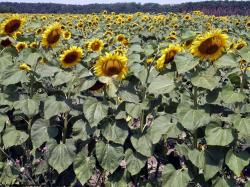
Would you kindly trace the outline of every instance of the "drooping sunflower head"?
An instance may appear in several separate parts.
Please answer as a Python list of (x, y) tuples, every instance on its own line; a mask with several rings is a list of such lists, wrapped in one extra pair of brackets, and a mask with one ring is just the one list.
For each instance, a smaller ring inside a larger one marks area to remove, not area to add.
[(104, 46), (104, 42), (102, 40), (98, 39), (95, 39), (91, 40), (88, 44), (88, 51), (97, 52), (101, 51), (102, 50)]
[(28, 48), (28, 44), (25, 42), (19, 42), (16, 44), (16, 48), (18, 52), (19, 52), (25, 48)]
[(96, 76), (100, 77), (101, 76), (106, 76), (110, 77), (115, 76), (120, 80), (124, 79), (128, 71), (127, 63), (128, 59), (125, 55), (121, 55), (117, 53), (106, 53), (106, 55), (104, 56), (99, 57), (99, 58), (96, 63), (94, 69)]
[(227, 43), (228, 37), (225, 33), (224, 35), (221, 30), (213, 30), (215, 31), (208, 32), (203, 35), (199, 35), (193, 42), (191, 48), (191, 52), (193, 55), (198, 57), (204, 60), (214, 61), (220, 57), (225, 50), (227, 46)]
[(52, 25), (47, 28), (44, 32), (42, 36), (42, 45), (45, 47), (49, 47), (53, 48), (56, 47), (59, 42), (60, 38), (62, 34), (61, 25), (58, 23), (56, 23)]
[(12, 39), (8, 37), (6, 38), (5, 38), (1, 40), (0, 41), (0, 45), (3, 47), (9, 47), (13, 45), (13, 41), (10, 40)]
[(21, 16), (15, 15), (5, 20), (1, 25), (1, 32), (3, 35), (7, 35), (12, 36), (13, 34), (21, 29), (24, 23), (25, 19), (20, 17)]
[(79, 63), (80, 63), (81, 59), (83, 55), (83, 52), (81, 48), (79, 47), (73, 46), (63, 52), (60, 56), (60, 61), (63, 68), (70, 68), (74, 66)]
[(181, 46), (178, 44), (170, 44), (167, 48), (161, 51), (161, 57), (157, 60), (156, 65), (156, 69), (161, 70), (163, 70), (166, 66), (168, 64), (174, 59), (175, 55), (183, 50)]

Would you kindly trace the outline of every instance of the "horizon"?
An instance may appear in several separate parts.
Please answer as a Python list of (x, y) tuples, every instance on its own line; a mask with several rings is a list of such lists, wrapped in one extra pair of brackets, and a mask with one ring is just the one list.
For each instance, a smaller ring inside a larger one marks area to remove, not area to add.
[[(58, 4), (79, 5), (98, 4), (106, 4), (125, 3), (133, 3), (131, 2), (143, 4), (150, 3), (155, 3), (163, 5), (166, 4), (178, 4), (192, 2), (197, 2), (210, 1), (208, 0), (174, 0), (176, 1), (170, 0), (165, 0), (163, 3), (162, 0), (108, 0), (110, 1), (104, 0), (84, 0), (84, 3), (83, 0), (78, 0), (70, 1), (70, 2), (67, 0), (0, 0), (0, 2), (20, 3), (47, 3)], [(237, 1), (243, 1), (241, 0), (234, 0)], [(219, 0), (214, 0), (216, 1), (218, 1)], [(212, 1), (214, 1), (213, 0), (209, 0)]]

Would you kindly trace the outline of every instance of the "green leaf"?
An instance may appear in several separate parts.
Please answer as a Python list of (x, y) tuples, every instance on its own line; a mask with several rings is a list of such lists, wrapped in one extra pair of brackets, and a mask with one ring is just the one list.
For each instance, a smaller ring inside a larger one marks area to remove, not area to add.
[(159, 142), (162, 136), (162, 135), (166, 134), (168, 138), (169, 137), (170, 137), (174, 138), (179, 136), (178, 135), (182, 132), (181, 131), (176, 124), (170, 122), (170, 118), (168, 116), (164, 115), (165, 116), (160, 116), (153, 120), (152, 126), (148, 129), (148, 133), (150, 138), (151, 139), (153, 144), (155, 144)]
[(135, 103), (139, 103), (140, 99), (139, 101), (139, 98), (137, 94), (132, 92), (133, 91), (125, 90), (126, 89), (119, 91), (119, 95), (123, 101), (125, 101)]
[(196, 33), (192, 31), (188, 30), (184, 30), (186, 31), (182, 33), (181, 39), (185, 41), (192, 40), (196, 35)]
[(9, 120), (8, 116), (6, 115), (1, 115), (0, 118), (0, 134), (2, 132), (5, 126), (6, 122), (10, 121)]
[(24, 132), (19, 130), (16, 130), (15, 127), (11, 126), (12, 127), (7, 127), (5, 130), (4, 135), (2, 136), (4, 147), (7, 148), (18, 145), (21, 145), (23, 143), (27, 140), (29, 136)]
[(27, 58), (26, 57), (25, 63), (31, 66), (36, 66), (36, 65), (38, 62), (39, 58), (40, 58), (43, 56), (39, 53), (30, 53)]
[(151, 140), (151, 138), (149, 134), (141, 134), (137, 133), (137, 134), (132, 135), (131, 140), (131, 142), (133, 146), (136, 150), (138, 152), (145, 156), (149, 157), (152, 156), (154, 148), (153, 143)]
[(217, 68), (232, 67), (237, 67), (238, 65), (236, 55), (232, 53), (229, 53), (224, 55), (216, 61), (215, 60), (214, 64)]
[(43, 160), (41, 160), (39, 164), (35, 167), (35, 175), (38, 175), (43, 174), (49, 170), (49, 165), (47, 161)]
[(2, 171), (1, 170), (0, 184), (3, 185), (11, 185), (16, 184), (16, 181), (19, 175), (19, 172), (13, 167), (12, 167), (7, 163), (5, 163), (5, 164)]
[(145, 157), (136, 152), (134, 152), (130, 149), (128, 149), (125, 153), (125, 159), (127, 166), (126, 164), (126, 169), (130, 172), (132, 176), (135, 175), (140, 172), (141, 169), (145, 166), (147, 159), (147, 157)]
[(46, 77), (50, 77), (54, 76), (54, 74), (60, 71), (62, 71), (57, 67), (52, 66), (45, 64), (38, 64), (36, 69), (36, 73), (38, 73), (42, 78)]
[(142, 52), (143, 50), (139, 44), (132, 44), (129, 49), (129, 52)]
[(26, 73), (25, 71), (17, 70), (13, 70), (15, 71), (10, 71), (5, 73), (5, 74), (2, 75), (1, 80), (2, 78), (1, 84), (4, 85), (10, 85), (15, 84), (20, 82), (25, 83), (23, 82), (28, 82), (27, 75), (26, 77)]
[(250, 118), (242, 118), (241, 116), (237, 116), (234, 120), (233, 122), (234, 126), (239, 132), (239, 134), (240, 138), (245, 137), (249, 137), (250, 135)]
[(185, 106), (179, 106), (177, 109), (177, 116), (179, 120), (183, 127), (189, 130), (195, 130), (200, 127), (204, 126), (208, 123), (209, 119), (209, 114), (207, 114), (204, 110), (198, 109), (200, 110), (195, 110)]
[(90, 98), (90, 96), (83, 104), (83, 112), (91, 127), (97, 126), (98, 123), (107, 116), (108, 112), (108, 107), (101, 102), (94, 98)]
[(74, 75), (73, 77), (72, 73), (62, 71), (60, 72), (57, 74), (56, 73), (55, 80), (52, 82), (53, 86), (57, 86), (62, 84), (67, 83), (73, 80), (74, 79)]
[(192, 78), (191, 77), (191, 81), (194, 86), (203, 88), (208, 89), (211, 91), (218, 86), (219, 82), (219, 78), (215, 76), (212, 74), (206, 74), (202, 75), (199, 75)]
[(236, 92), (233, 91), (232, 88), (228, 87), (227, 87), (223, 88), (223, 89), (221, 93), (221, 97), (224, 103), (229, 104), (237, 102), (243, 102), (245, 98), (244, 94)]
[(104, 128), (101, 131), (102, 135), (107, 139), (105, 140), (111, 141), (118, 144), (122, 144), (123, 145), (128, 135), (128, 128), (126, 123), (122, 123), (122, 121), (117, 121), (114, 123), (106, 123)]
[(58, 131), (59, 130), (55, 127), (50, 127), (50, 123), (49, 120), (39, 119), (32, 124), (31, 131), (31, 139), (34, 147), (36, 148), (41, 146), (44, 142), (48, 141), (51, 137), (55, 137), (57, 135)]
[(77, 90), (81, 91), (84, 91), (92, 87), (96, 82), (96, 80), (92, 78), (85, 78), (81, 80), (80, 81), (79, 89)]
[(233, 152), (233, 150), (229, 150), (226, 156), (225, 161), (226, 165), (233, 171), (236, 176), (240, 177), (241, 173), (244, 168), (244, 167), (248, 165), (250, 160), (250, 155), (245, 151), (244, 151), (237, 153)]
[(173, 166), (171, 164), (167, 164), (164, 169), (163, 174), (163, 186), (186, 187), (191, 179), (190, 174), (189, 176), (188, 170), (187, 168), (183, 169), (175, 170)]
[(210, 179), (215, 176), (216, 173), (222, 168), (222, 164), (223, 164), (226, 153), (227, 150), (223, 147), (213, 146), (209, 146), (205, 151), (205, 162), (204, 169), (203, 174), (204, 172), (204, 177), (206, 181)]
[(172, 80), (167, 74), (165, 75), (161, 75), (152, 80), (152, 81), (149, 86), (148, 88), (148, 92), (154, 94), (154, 95), (158, 95), (162, 94), (169, 93), (174, 90), (175, 86), (173, 78)]
[(124, 156), (123, 151), (123, 147), (115, 145), (116, 144), (106, 144), (103, 142), (98, 142), (96, 145), (96, 154), (98, 162), (99, 162), (103, 169), (107, 170), (108, 172), (113, 173), (118, 167)]
[(64, 113), (70, 110), (69, 106), (64, 102), (62, 101), (57, 101), (55, 97), (54, 96), (50, 96), (49, 98), (48, 96), (48, 100), (47, 98), (44, 105), (44, 115), (45, 119), (50, 119), (51, 117), (56, 115), (60, 113)]
[(83, 141), (87, 140), (89, 137), (93, 132), (93, 131), (84, 121), (80, 120), (79, 120), (75, 122), (72, 129), (72, 138), (75, 140), (81, 139)]
[(26, 99), (24, 100), (16, 101), (14, 104), (14, 108), (16, 109), (20, 109), (22, 113), (23, 113), (30, 118), (36, 115), (39, 111), (39, 103), (37, 101), (30, 99)]
[(248, 62), (250, 62), (250, 52), (249, 47), (245, 47), (243, 48), (239, 51), (242, 58)]
[(223, 177), (217, 177), (217, 178), (214, 182), (213, 180), (213, 185), (211, 186), (216, 187), (235, 187), (236, 184), (235, 184), (231, 181), (227, 179), (226, 179)]
[(195, 59), (191, 54), (185, 53), (180, 53), (175, 56), (174, 61), (176, 65), (178, 73), (181, 74), (186, 72), (192, 69), (197, 65), (199, 64), (199, 60)]
[(87, 182), (92, 175), (93, 175), (95, 167), (95, 158), (91, 156), (92, 157), (88, 157), (84, 152), (79, 152), (81, 153), (78, 153), (74, 161), (73, 165), (75, 174), (77, 178), (83, 186), (86, 182)]
[(206, 165), (205, 158), (205, 152), (201, 150), (202, 151), (200, 151), (196, 149), (189, 149), (188, 152), (188, 157), (191, 162), (197, 167), (200, 169), (204, 169), (205, 163)]
[(225, 146), (231, 143), (234, 139), (232, 131), (232, 129), (228, 128), (223, 128), (219, 126), (215, 123), (211, 123), (207, 125), (205, 132), (206, 136), (205, 137), (206, 140), (208, 145), (212, 145)]
[(49, 160), (48, 158), (49, 165), (53, 167), (59, 174), (63, 172), (65, 170), (73, 163), (75, 156), (75, 147), (73, 143), (68, 141), (67, 140), (66, 144), (60, 144), (56, 145), (50, 155)]
[(141, 114), (142, 112), (142, 108), (141, 104), (127, 103), (126, 102), (125, 109), (128, 114), (134, 118), (138, 118)]

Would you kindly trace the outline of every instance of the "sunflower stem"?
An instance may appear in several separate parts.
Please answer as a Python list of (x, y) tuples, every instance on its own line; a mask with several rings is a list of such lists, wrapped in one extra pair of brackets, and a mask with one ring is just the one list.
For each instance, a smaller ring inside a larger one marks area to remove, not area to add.
[(197, 87), (194, 87), (194, 92), (193, 97), (195, 110), (196, 109), (198, 108), (198, 98)]
[(65, 113), (64, 114), (64, 118), (63, 116), (64, 120), (64, 125), (62, 137), (62, 141), (65, 145), (67, 132), (68, 122), (68, 112), (67, 112)]

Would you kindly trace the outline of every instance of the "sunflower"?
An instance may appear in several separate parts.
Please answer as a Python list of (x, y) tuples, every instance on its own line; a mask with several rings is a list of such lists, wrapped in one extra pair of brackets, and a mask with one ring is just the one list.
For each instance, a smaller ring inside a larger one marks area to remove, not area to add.
[(19, 65), (19, 69), (23, 71), (30, 71), (31, 70), (30, 66), (25, 63), (23, 63)]
[(170, 44), (169, 47), (161, 51), (161, 57), (157, 60), (156, 65), (156, 69), (161, 70), (165, 68), (167, 64), (171, 62), (174, 58), (176, 54), (182, 51), (182, 47), (178, 44)]
[(81, 48), (79, 47), (73, 46), (63, 52), (60, 56), (60, 61), (62, 65), (63, 68), (69, 68), (74, 66), (79, 63), (80, 63), (81, 59), (83, 55), (83, 52)]
[(11, 36), (16, 32), (20, 30), (23, 25), (23, 24), (25, 20), (19, 16), (17, 15), (15, 15), (6, 20), (1, 24), (1, 32), (3, 35), (7, 35)]
[(221, 56), (227, 46), (227, 41), (228, 37), (226, 34), (222, 34), (222, 31), (220, 30), (213, 30), (215, 31), (208, 32), (203, 35), (204, 36), (200, 35), (193, 41), (191, 48), (191, 53), (195, 56), (199, 57), (203, 60), (215, 61), (217, 59)]
[(69, 40), (71, 37), (71, 32), (69, 31), (64, 31), (63, 33), (63, 37), (65, 40)]
[(115, 75), (119, 79), (121, 80), (124, 79), (128, 71), (127, 62), (128, 62), (128, 58), (124, 55), (120, 55), (117, 53), (106, 53), (106, 55), (104, 56), (99, 57), (96, 64), (95, 65), (94, 69), (96, 76), (106, 76), (111, 77)]
[(124, 35), (123, 34), (119, 34), (119, 36), (118, 34), (116, 38), (118, 42), (122, 42), (126, 39)]
[(37, 48), (38, 46), (37, 42), (34, 42), (30, 43), (30, 48)]
[(250, 28), (250, 20), (246, 22), (246, 27), (249, 28)]
[(98, 39), (94, 39), (88, 43), (88, 51), (98, 52), (102, 50), (104, 46), (104, 44), (102, 40)]
[(46, 47), (50, 47), (52, 48), (56, 47), (56, 46), (58, 43), (62, 34), (61, 25), (58, 23), (56, 23), (52, 25), (47, 28), (44, 32), (42, 36), (42, 45)]
[(19, 52), (25, 48), (28, 48), (28, 44), (25, 42), (19, 42), (16, 44), (16, 48), (18, 52)]
[(234, 45), (234, 49), (239, 50), (244, 47), (247, 46), (246, 40), (245, 42), (243, 39), (239, 39), (236, 43), (234, 43), (233, 47)]

